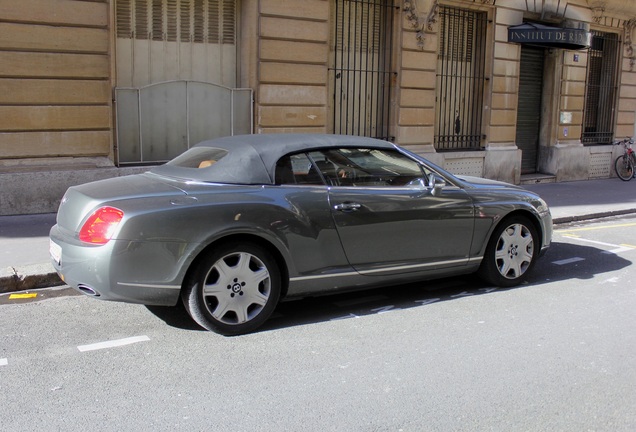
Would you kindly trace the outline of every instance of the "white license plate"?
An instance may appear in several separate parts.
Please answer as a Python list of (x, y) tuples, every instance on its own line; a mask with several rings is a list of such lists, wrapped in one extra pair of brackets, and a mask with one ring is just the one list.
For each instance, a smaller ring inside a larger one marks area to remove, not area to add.
[(50, 247), (49, 249), (51, 257), (53, 258), (58, 265), (61, 263), (61, 258), (62, 250), (61, 246), (60, 246), (51, 240), (50, 241)]

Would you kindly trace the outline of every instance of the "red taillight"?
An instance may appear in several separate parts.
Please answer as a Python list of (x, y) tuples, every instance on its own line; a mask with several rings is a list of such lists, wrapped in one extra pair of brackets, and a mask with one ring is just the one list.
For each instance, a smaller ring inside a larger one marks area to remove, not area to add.
[(113, 207), (102, 207), (94, 212), (83, 225), (79, 233), (79, 237), (81, 241), (94, 244), (106, 244), (111, 238), (116, 228), (121, 221), (124, 215), (123, 211)]

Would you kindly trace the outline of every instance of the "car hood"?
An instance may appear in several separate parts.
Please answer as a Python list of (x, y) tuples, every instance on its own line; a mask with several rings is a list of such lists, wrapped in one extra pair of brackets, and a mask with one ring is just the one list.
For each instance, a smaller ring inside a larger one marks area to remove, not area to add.
[(462, 181), (466, 191), (478, 202), (495, 200), (513, 202), (525, 202), (532, 206), (537, 212), (542, 214), (549, 212), (549, 208), (543, 199), (536, 193), (515, 185), (504, 182), (469, 176), (459, 176), (458, 178)]
[(455, 176), (458, 178), (468, 187), (472, 187), (481, 189), (485, 188), (489, 188), (519, 190), (523, 190), (523, 188), (516, 186), (512, 184), (500, 181), (487, 179), (478, 177), (468, 176), (460, 175), (462, 176)]
[(187, 194), (174, 183), (165, 180), (158, 176), (149, 173), (141, 174), (106, 179), (70, 187), (65, 194), (58, 209), (57, 220), (58, 226), (67, 230), (78, 232), (84, 220), (98, 208), (103, 205), (112, 205), (116, 206), (123, 201), (141, 198), (150, 198), (173, 196), (183, 196)]

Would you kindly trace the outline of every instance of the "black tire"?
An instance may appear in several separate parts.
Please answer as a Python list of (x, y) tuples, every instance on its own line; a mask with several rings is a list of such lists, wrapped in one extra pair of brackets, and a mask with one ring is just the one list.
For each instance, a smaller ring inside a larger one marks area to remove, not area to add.
[(262, 325), (271, 315), (279, 301), (281, 289), (280, 271), (274, 257), (265, 249), (252, 243), (227, 243), (206, 253), (198, 259), (196, 266), (187, 279), (182, 290), (182, 299), (187, 311), (195, 321), (205, 329), (224, 335), (237, 335), (252, 332)]
[(633, 178), (634, 172), (634, 168), (632, 159), (626, 155), (620, 155), (615, 161), (615, 170), (617, 175), (621, 180), (625, 181), (629, 181)]
[(526, 216), (516, 215), (505, 219), (496, 227), (488, 243), (478, 274), (483, 280), (499, 287), (512, 287), (522, 283), (534, 265), (540, 248), (540, 241), (535, 227)]

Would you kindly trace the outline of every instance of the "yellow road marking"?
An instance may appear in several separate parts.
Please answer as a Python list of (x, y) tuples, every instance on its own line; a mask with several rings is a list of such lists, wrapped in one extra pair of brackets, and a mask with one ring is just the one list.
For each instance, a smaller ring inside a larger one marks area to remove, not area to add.
[(631, 227), (636, 226), (636, 223), (626, 223), (628, 224), (607, 225), (596, 227), (592, 227), (578, 228), (570, 229), (556, 230), (554, 231), (561, 234), (565, 233), (585, 231), (589, 231), (605, 229)]
[(37, 295), (37, 293), (26, 293), (24, 294), (11, 294), (9, 297), (10, 300), (15, 299), (22, 299), (35, 298)]

